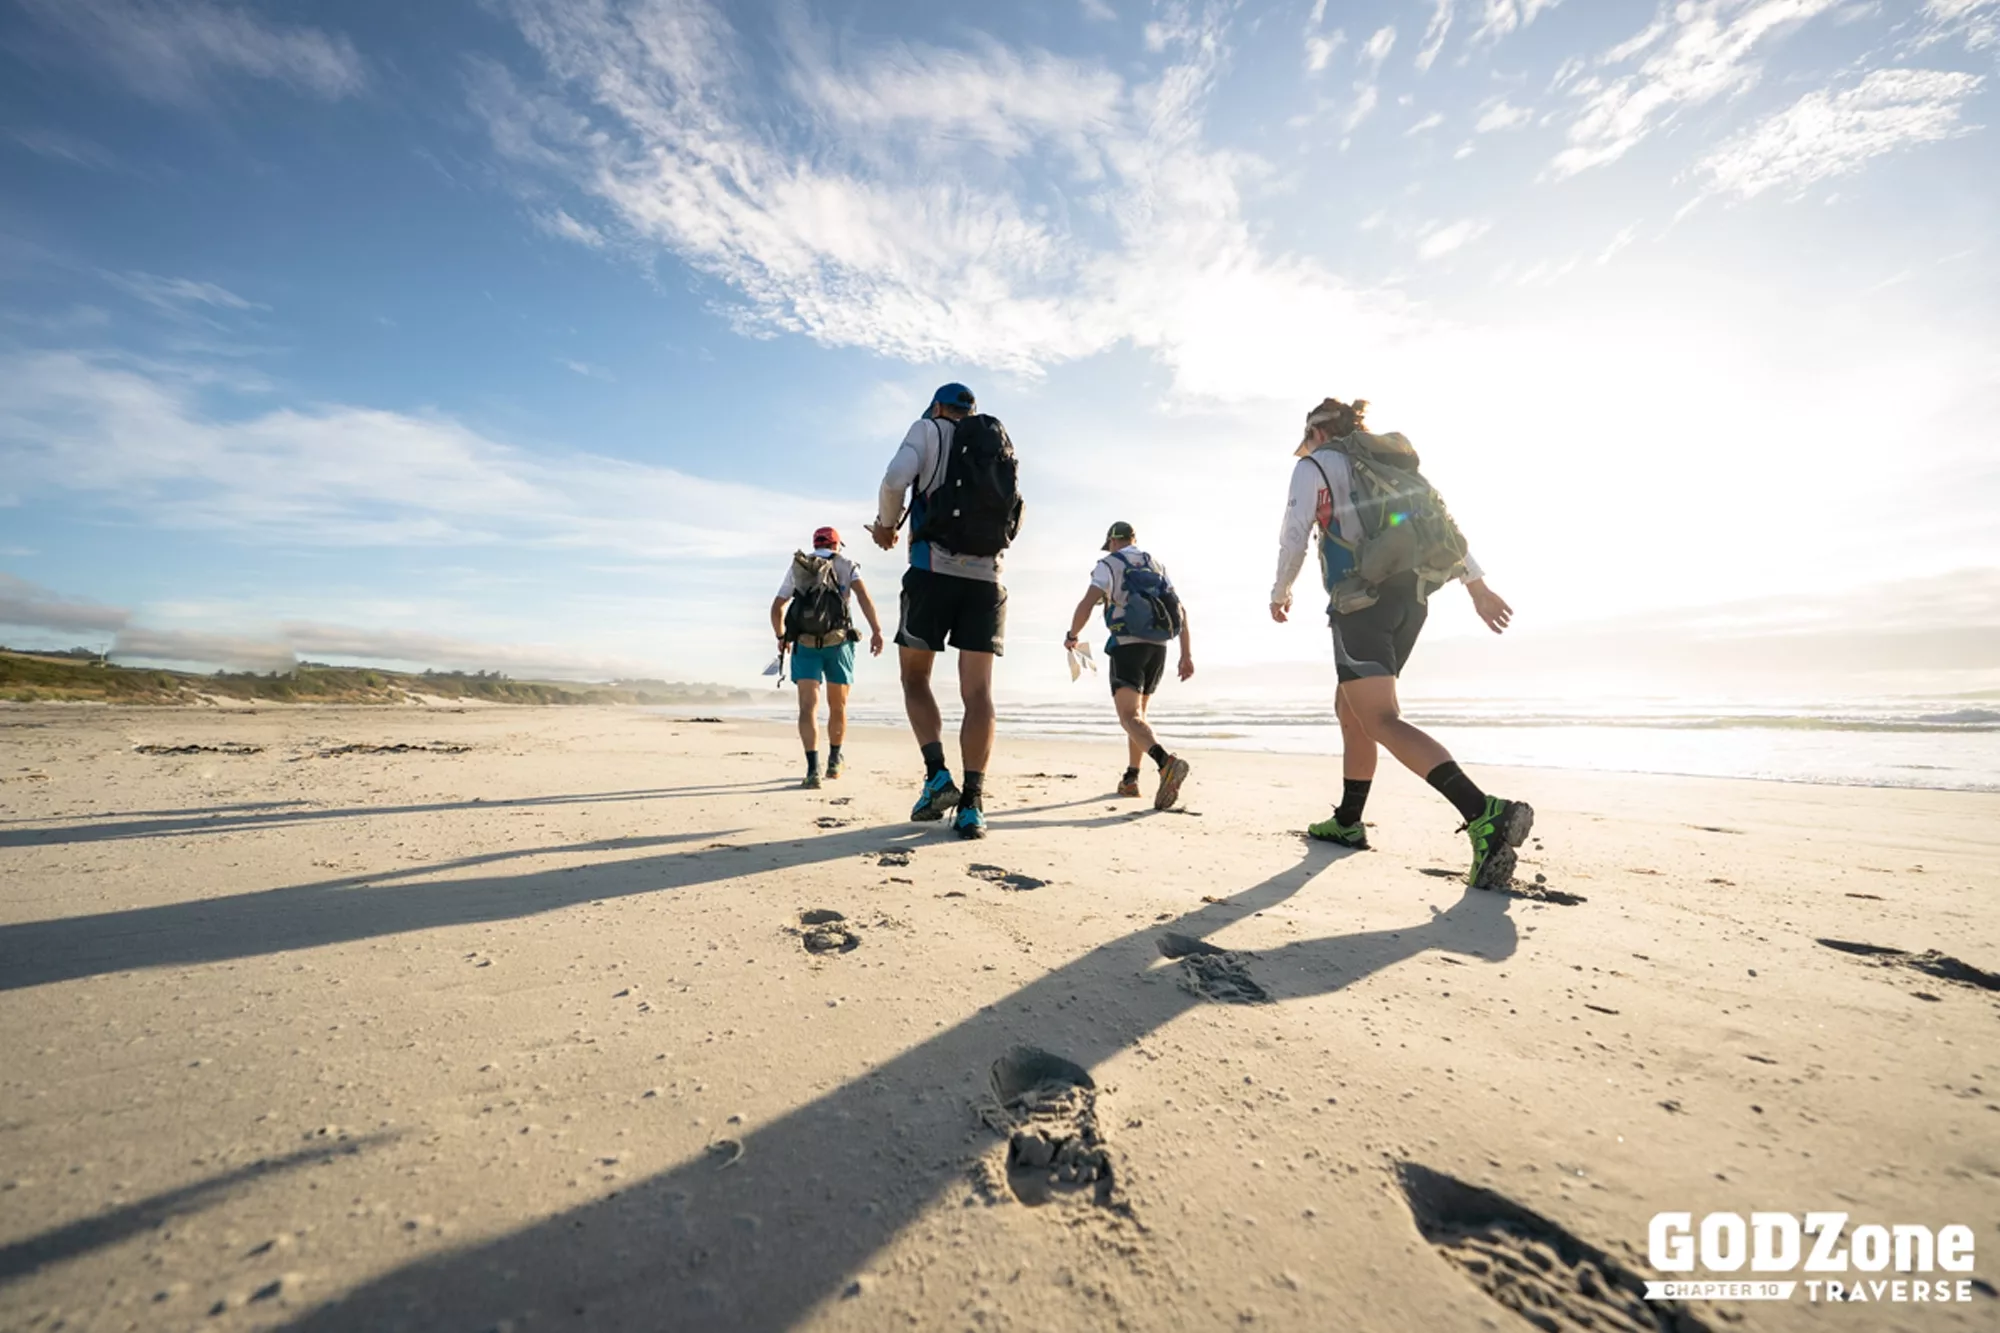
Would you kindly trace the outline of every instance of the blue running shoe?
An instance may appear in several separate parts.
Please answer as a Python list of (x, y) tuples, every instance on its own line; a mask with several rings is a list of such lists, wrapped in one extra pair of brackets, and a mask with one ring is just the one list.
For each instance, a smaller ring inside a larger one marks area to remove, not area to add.
[(919, 799), (912, 810), (911, 817), (912, 821), (929, 822), (941, 820), (947, 811), (957, 804), (961, 794), (948, 769), (941, 769), (925, 781)]
[(960, 805), (957, 810), (953, 824), (954, 830), (962, 839), (983, 839), (986, 835), (986, 824), (982, 812), (977, 807)]

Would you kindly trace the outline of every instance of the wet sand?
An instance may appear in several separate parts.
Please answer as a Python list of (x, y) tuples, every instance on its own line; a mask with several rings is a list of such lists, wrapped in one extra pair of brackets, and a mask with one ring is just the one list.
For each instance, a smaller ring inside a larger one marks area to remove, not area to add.
[[(856, 733), (842, 781), (801, 792), (790, 728), (605, 709), (199, 711), (38, 706), (0, 710), (0, 1322), (5, 1329), (1529, 1329), (1510, 1300), (1563, 1327), (1623, 1328), (1654, 1212), (1844, 1209), (1861, 1221), (1972, 1225), (1983, 1283), (2000, 1282), (2000, 1006), (1975, 969), (2000, 970), (2000, 796), (1519, 770), (1474, 775), (1540, 812), (1513, 894), (1465, 891), (1456, 816), (1417, 780), (1385, 768), (1369, 813), (1377, 850), (1345, 854), (1297, 836), (1339, 786), (1337, 760), (1198, 752), (1180, 814), (1109, 796), (1123, 756), (1106, 745), (1006, 742), (991, 778), (992, 837), (976, 844), (904, 819), (920, 768), (904, 734)], [(1687, 1328), (1994, 1329), (2000, 1299), (1948, 1305), (1699, 1304)]]

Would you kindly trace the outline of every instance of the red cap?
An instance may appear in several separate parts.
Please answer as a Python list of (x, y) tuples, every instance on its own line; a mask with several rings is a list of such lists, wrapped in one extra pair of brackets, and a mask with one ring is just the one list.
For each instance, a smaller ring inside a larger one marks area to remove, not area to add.
[(829, 526), (825, 526), (817, 529), (813, 535), (813, 543), (816, 548), (839, 549), (844, 545), (836, 528)]

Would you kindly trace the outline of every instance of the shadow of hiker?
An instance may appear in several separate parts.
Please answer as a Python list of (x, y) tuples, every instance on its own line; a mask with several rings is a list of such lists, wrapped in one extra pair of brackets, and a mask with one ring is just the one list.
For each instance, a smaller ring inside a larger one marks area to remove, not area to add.
[(378, 1133), (256, 1161), (183, 1187), (158, 1193), (111, 1210), (0, 1247), (0, 1285), (32, 1273), (45, 1265), (60, 1262), (118, 1243), (131, 1236), (216, 1205), (242, 1185), (271, 1174), (327, 1163), (397, 1138), (395, 1133)]
[[(1157, 967), (1159, 936), (1170, 931), (1198, 938), (1293, 895), (1333, 861), (1314, 850), (1304, 861), (1232, 897), (1108, 942), (842, 1086), (742, 1137), (741, 1153), (724, 1165), (705, 1154), (619, 1192), (476, 1247), (415, 1262), (293, 1322), (295, 1330), (478, 1328), (581, 1318), (592, 1329), (716, 1328), (774, 1330), (791, 1327), (966, 1175), (969, 1099), (980, 1092), (993, 1060), (1018, 1042), (1043, 1046), (1091, 1068), (1204, 1002)], [(1297, 942), (1257, 956), (1255, 974), (1277, 1000), (1327, 994), (1432, 948), (1499, 961), (1512, 955), (1517, 940), (1506, 897), (1468, 890), (1454, 907), (1412, 927)]]
[[(802, 867), (903, 843), (955, 839), (942, 825), (857, 826), (834, 833), (804, 832), (795, 839), (499, 875), (421, 882), (424, 875), (504, 860), (702, 842), (741, 830), (606, 839), (564, 846), (507, 849), (446, 862), (215, 898), (0, 926), (0, 991), (144, 968), (224, 961), (439, 927), (523, 918), (587, 902), (697, 886), (748, 874)], [(1013, 821), (1013, 828), (1060, 827), (1082, 831), (1122, 821), (1123, 815), (1095, 820)]]
[[(54, 823), (43, 827), (0, 828), (0, 847), (38, 846), (269, 829), (339, 819), (437, 813), (464, 810), (496, 811), (532, 807), (555, 807), (713, 796), (740, 796), (782, 791), (796, 787), (796, 782), (768, 779), (751, 782), (515, 798), (475, 799), (395, 806), (311, 807), (303, 802), (279, 802), (176, 812), (133, 812), (145, 815), (165, 813), (167, 818), (142, 818), (120, 815), (79, 824)], [(28, 823), (17, 819), (0, 823)], [(259, 805), (291, 808), (268, 809)]]

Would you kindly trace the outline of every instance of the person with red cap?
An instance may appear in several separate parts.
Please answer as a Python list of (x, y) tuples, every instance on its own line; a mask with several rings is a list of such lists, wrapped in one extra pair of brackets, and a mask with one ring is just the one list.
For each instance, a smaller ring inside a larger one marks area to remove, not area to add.
[(789, 650), (792, 659), (791, 678), (798, 689), (799, 707), (798, 725), (807, 765), (805, 788), (822, 786), (817, 715), (820, 690), (824, 684), (828, 710), (826, 779), (841, 777), (847, 700), (853, 677), (859, 631), (854, 629), (848, 604), (850, 596), (858, 601), (871, 631), (870, 651), (879, 657), (885, 644), (875, 605), (855, 563), (839, 553), (843, 545), (838, 530), (828, 525), (814, 531), (811, 554), (796, 553), (770, 607), (771, 625), (782, 653)]

